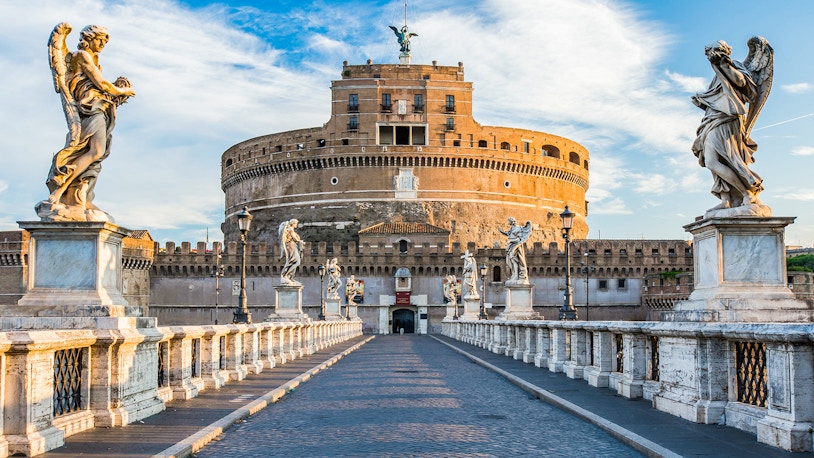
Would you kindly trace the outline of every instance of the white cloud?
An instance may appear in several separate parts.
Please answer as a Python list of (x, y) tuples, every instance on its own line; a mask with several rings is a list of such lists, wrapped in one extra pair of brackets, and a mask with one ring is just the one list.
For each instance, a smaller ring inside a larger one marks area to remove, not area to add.
[(676, 73), (666, 70), (665, 74), (669, 80), (679, 86), (682, 91), (689, 93), (695, 93), (700, 92), (706, 89), (709, 83), (708, 78), (688, 76)]
[(814, 189), (789, 188), (784, 192), (779, 190), (773, 194), (778, 198), (789, 200), (801, 201), (808, 202), (814, 202)]
[(802, 93), (807, 92), (813, 89), (814, 87), (811, 83), (797, 83), (791, 84), (781, 85), (781, 89), (787, 92), (794, 94)]
[(814, 155), (814, 147), (806, 146), (801, 146), (792, 149), (791, 154), (797, 156), (807, 156)]

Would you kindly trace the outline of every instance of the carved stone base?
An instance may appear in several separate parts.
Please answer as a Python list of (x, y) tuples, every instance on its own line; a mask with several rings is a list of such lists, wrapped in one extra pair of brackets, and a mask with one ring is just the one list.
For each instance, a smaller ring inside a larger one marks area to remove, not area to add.
[(26, 292), (16, 305), (0, 306), (0, 329), (77, 329), (81, 328), (102, 329), (122, 329), (134, 327), (155, 327), (155, 319), (142, 319), (142, 308), (129, 306), (122, 294), (122, 238), (129, 235), (130, 231), (108, 222), (20, 222), (19, 226), (30, 233), (29, 257), (29, 273)]
[(478, 320), (480, 313), (480, 301), (478, 296), (472, 297), (466, 295), (463, 299), (463, 304), (464, 312), (460, 319), (471, 320)]
[(275, 287), (276, 311), (267, 317), (266, 321), (311, 321), (311, 318), (302, 311), (302, 294), (303, 286), (300, 284), (283, 284)]
[(496, 320), (508, 321), (513, 320), (541, 320), (544, 318), (539, 313), (533, 310), (532, 303), (532, 296), (533, 286), (529, 284), (510, 284), (508, 281), (505, 285), (506, 291), (506, 304), (505, 308), (496, 318)]
[(784, 235), (784, 227), (793, 222), (794, 218), (780, 217), (740, 217), (703, 219), (684, 227), (693, 234), (694, 256), (694, 290), (688, 300), (677, 303), (673, 310), (661, 314), (661, 321), (726, 322), (814, 322), (814, 313), (804, 301), (797, 300), (786, 284), (786, 265)]
[(326, 298), (325, 301), (325, 320), (334, 321), (346, 319), (341, 315), (341, 307), (339, 298)]

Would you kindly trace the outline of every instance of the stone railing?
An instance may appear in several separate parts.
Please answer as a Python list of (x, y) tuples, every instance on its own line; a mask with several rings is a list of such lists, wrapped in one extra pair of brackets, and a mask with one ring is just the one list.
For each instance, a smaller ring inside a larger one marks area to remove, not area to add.
[(13, 331), (0, 333), (0, 392), (4, 400), (0, 404), (0, 457), (16, 454), (32, 456), (61, 446), (67, 436), (99, 426), (123, 426), (162, 411), (169, 400), (194, 398), (200, 392), (244, 379), (249, 374), (260, 372), (361, 335), (362, 321), (268, 322), (246, 325), (179, 326), (151, 328)]
[(812, 451), (812, 427), (814, 423), (814, 393), (811, 388), (814, 377), (814, 324), (699, 323), (633, 322), (490, 321), (444, 320), (443, 335), (556, 372), (564, 372), (569, 378), (586, 380), (590, 386), (610, 389), (627, 398), (644, 398), (650, 400), (654, 408), (698, 423), (727, 425), (755, 434), (760, 442), (791, 451)]

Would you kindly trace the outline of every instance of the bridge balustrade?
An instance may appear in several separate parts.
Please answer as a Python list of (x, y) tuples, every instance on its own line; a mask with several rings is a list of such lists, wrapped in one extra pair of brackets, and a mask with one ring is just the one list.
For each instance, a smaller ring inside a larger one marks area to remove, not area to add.
[(746, 323), (713, 323), (536, 321), (444, 320), (441, 333), (451, 338), (555, 372), (563, 372), (568, 378), (584, 380), (591, 386), (613, 390), (619, 395), (632, 399), (643, 398), (651, 401), (654, 408), (698, 423), (724, 424), (756, 434), (758, 441), (790, 451), (812, 451), (812, 429), (814, 425), (814, 394), (810, 388), (814, 380), (814, 324)]
[(4, 402), (0, 403), (0, 457), (18, 454), (33, 456), (61, 446), (65, 437), (99, 426), (122, 426), (160, 412), (170, 400), (191, 399), (204, 390), (221, 388), (226, 383), (241, 381), (249, 374), (260, 372), (353, 338), (362, 335), (362, 321), (337, 320), (304, 323), (272, 322), (202, 326), (177, 326), (131, 329), (89, 329), (35, 330), (0, 332), (0, 393)]

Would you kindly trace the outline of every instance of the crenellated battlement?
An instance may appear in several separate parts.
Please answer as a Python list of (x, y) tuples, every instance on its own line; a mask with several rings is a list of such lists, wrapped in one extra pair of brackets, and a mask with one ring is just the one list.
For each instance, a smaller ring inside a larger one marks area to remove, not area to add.
[[(462, 267), (461, 256), (466, 249), (474, 253), (479, 263), (486, 263), (493, 274), (505, 268), (505, 246), (476, 247), (474, 243), (431, 244), (427, 243), (407, 246), (348, 242), (305, 242), (304, 254), (298, 275), (315, 276), (319, 265), (336, 256), (348, 275), (391, 276), (399, 267), (408, 267), (413, 275), (440, 276), (452, 273), (460, 274)], [(693, 268), (691, 243), (680, 240), (574, 240), (572, 244), (571, 272), (576, 273), (582, 269), (582, 262), (592, 268), (592, 275), (611, 277), (642, 277), (647, 274), (674, 271), (689, 271)], [(194, 247), (190, 242), (167, 242), (162, 248), (156, 243), (153, 276), (178, 276), (207, 277), (213, 272), (219, 254), (226, 276), (238, 274), (241, 263), (240, 245), (236, 242), (207, 244), (199, 241)], [(535, 242), (526, 246), (529, 274), (533, 277), (559, 276), (564, 274), (565, 255), (560, 244)], [(250, 276), (277, 276), (282, 263), (279, 245), (260, 242), (247, 244), (247, 269)]]

